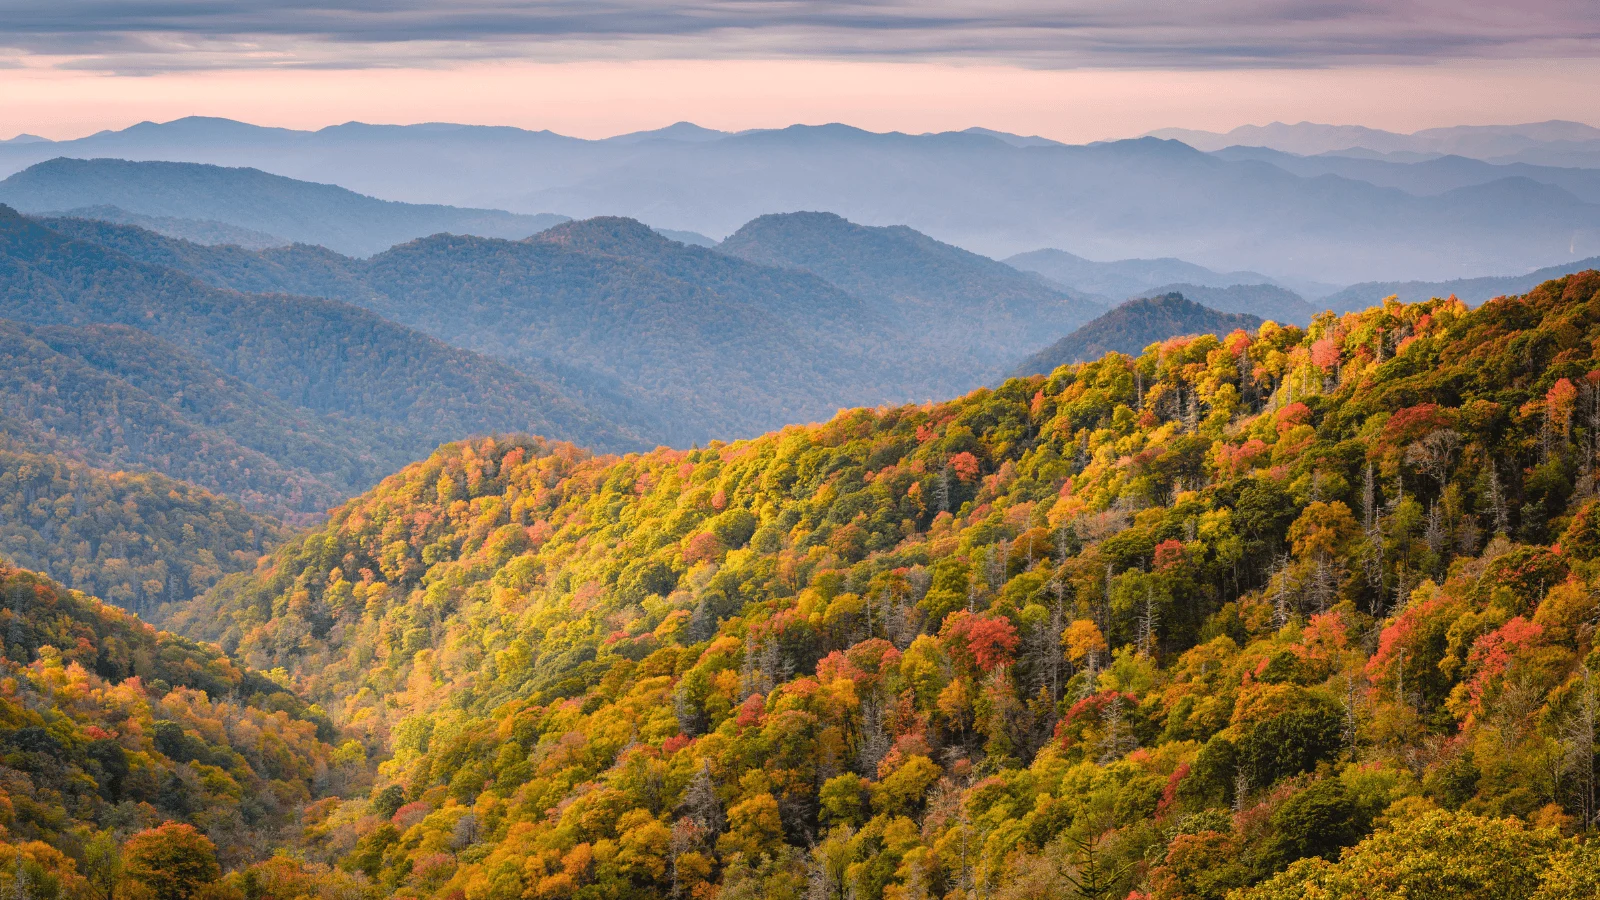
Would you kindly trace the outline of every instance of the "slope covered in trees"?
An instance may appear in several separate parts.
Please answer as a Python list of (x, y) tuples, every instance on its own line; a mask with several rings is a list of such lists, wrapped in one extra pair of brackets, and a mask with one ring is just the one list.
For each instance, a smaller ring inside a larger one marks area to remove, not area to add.
[[(313, 298), (243, 294), (212, 288), (174, 269), (142, 262), (97, 243), (72, 239), (0, 207), (0, 318), (33, 328), (6, 327), (4, 340), (16, 367), (6, 373), (6, 409), (26, 440), (101, 466), (142, 466), (198, 483), (262, 507), (314, 513), (446, 440), (489, 431), (525, 430), (564, 436), (588, 445), (617, 450), (649, 443), (625, 424), (612, 424), (549, 384), (500, 363), (448, 345), (349, 304)], [(215, 440), (217, 452), (190, 452)], [(118, 397), (130, 400), (129, 410), (112, 403)]]
[(842, 407), (959, 394), (994, 376), (1034, 345), (1033, 327), (1083, 320), (1060, 294), (1007, 267), (908, 232), (895, 238), (911, 250), (884, 271), (907, 273), (930, 267), (905, 289), (921, 292), (888, 300), (879, 287), (856, 278), (838, 286), (818, 276), (676, 242), (631, 219), (601, 218), (561, 225), (521, 242), (438, 235), (400, 245), (367, 261), (348, 258), (319, 247), (299, 245), (257, 252), (174, 241), (140, 229), (82, 220), (45, 219), (50, 228), (110, 247), (146, 262), (179, 268), (215, 286), (241, 290), (291, 292), (343, 299), (453, 344), (504, 360), (528, 375), (553, 383), (610, 419), (638, 423), (680, 445), (826, 418)]
[(144, 216), (211, 221), (296, 241), (321, 245), (363, 257), (407, 240), (440, 232), (522, 238), (566, 220), (556, 215), (519, 215), (497, 210), (393, 202), (359, 194), (339, 186), (300, 181), (250, 168), (231, 168), (193, 163), (115, 159), (74, 159), (63, 157), (41, 162), (0, 181), (0, 202), (30, 213), (60, 212), (88, 207), (109, 206)]
[(1093, 360), (1112, 352), (1135, 355), (1151, 344), (1179, 336), (1203, 334), (1224, 335), (1238, 329), (1256, 329), (1263, 321), (1252, 315), (1220, 312), (1186, 298), (1182, 293), (1172, 293), (1127, 301), (1024, 360), (1011, 374), (1017, 376), (1045, 374), (1062, 365)]
[[(235, 868), (263, 858), (271, 847), (298, 847), (302, 812), (326, 794), (361, 788), (367, 767), (359, 745), (332, 746), (335, 733), (326, 717), (262, 673), (242, 669), (212, 649), (152, 628), (126, 612), (31, 573), (0, 564), (0, 634), (4, 637), (0, 693), (0, 884), (10, 897), (186, 896), (203, 881), (214, 880), (220, 864)], [(177, 894), (160, 887), (187, 870), (192, 883)]]
[(0, 430), (22, 445), (102, 468), (155, 470), (237, 498), (255, 508), (286, 516), (318, 513), (378, 480), (384, 466), (403, 463), (407, 455), (378, 429), (351, 427), (335, 419), (321, 419), (230, 377), (166, 341), (125, 325), (51, 326), (32, 328), (0, 320)]
[(186, 483), (151, 473), (108, 472), (0, 444), (0, 558), (29, 569), (46, 573), (61, 583), (156, 621), (161, 604), (187, 601), (207, 589), (225, 574), (250, 570), (262, 552), (280, 542), (285, 531), (275, 520), (248, 513), (238, 505)]
[(1115, 353), (940, 404), (857, 410), (748, 441), (611, 458), (541, 441), (488, 439), (448, 446), (336, 511), (327, 524), (285, 545), (257, 573), (226, 579), (180, 620), (259, 666), (277, 666), (386, 759), (370, 797), (343, 802), (316, 829), (317, 848), (391, 896), (514, 897), (1123, 898), (1434, 897), (1591, 896), (1595, 820), (1596, 588), (1599, 584), (1600, 272), (1585, 272), (1473, 310), (1446, 300), (1161, 343), (1134, 357)]

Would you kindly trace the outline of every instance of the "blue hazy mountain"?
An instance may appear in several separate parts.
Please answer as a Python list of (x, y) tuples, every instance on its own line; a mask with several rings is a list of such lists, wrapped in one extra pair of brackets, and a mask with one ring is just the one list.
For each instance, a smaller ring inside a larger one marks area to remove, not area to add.
[(760, 214), (825, 209), (866, 226), (906, 225), (933, 238), (988, 256), (1003, 257), (1042, 247), (1064, 247), (1091, 259), (1179, 257), (1216, 271), (1249, 270), (1274, 277), (1346, 284), (1358, 281), (1486, 276), (1562, 263), (1600, 253), (1600, 205), (1523, 173), (1424, 196), (1341, 175), (1299, 175), (1258, 159), (1223, 159), (1174, 141), (1151, 138), (1069, 146), (977, 131), (928, 134), (874, 133), (842, 125), (802, 126), (728, 134), (686, 125), (599, 142), (516, 128), (450, 125), (387, 126), (350, 123), (314, 131), (262, 128), (227, 120), (190, 118), (162, 124), (149, 123), (68, 142), (0, 146), (0, 173), (59, 156), (164, 159), (250, 167), (297, 179), (334, 184), (387, 200), (575, 216), (624, 215), (657, 227), (724, 237)]
[(519, 215), (491, 209), (475, 209), (380, 200), (334, 185), (301, 181), (252, 169), (177, 162), (133, 162), (115, 159), (78, 160), (62, 157), (39, 163), (0, 182), (0, 202), (26, 213), (77, 211), (106, 206), (147, 218), (211, 221), (293, 241), (320, 245), (363, 257), (416, 237), (442, 232), (516, 238), (525, 237), (566, 220), (556, 215)]

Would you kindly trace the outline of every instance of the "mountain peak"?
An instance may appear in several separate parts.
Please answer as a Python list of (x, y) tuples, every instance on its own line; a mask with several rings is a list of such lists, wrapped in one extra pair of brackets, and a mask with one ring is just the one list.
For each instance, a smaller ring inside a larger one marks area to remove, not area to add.
[(627, 144), (651, 140), (661, 140), (698, 143), (718, 140), (729, 135), (729, 132), (706, 128), (687, 121), (679, 121), (662, 128), (633, 132), (617, 135), (605, 140), (612, 143)]
[(668, 245), (670, 240), (636, 219), (618, 216), (602, 216), (562, 223), (526, 239), (530, 243), (556, 244), (580, 251), (604, 253), (610, 255), (627, 255), (644, 250), (655, 253)]
[(1136, 356), (1150, 344), (1185, 335), (1211, 334), (1221, 336), (1237, 330), (1253, 331), (1261, 326), (1263, 320), (1253, 315), (1220, 312), (1189, 300), (1177, 291), (1129, 300), (1024, 360), (1012, 373), (1013, 377), (1048, 374), (1063, 365), (1095, 359), (1113, 352)]

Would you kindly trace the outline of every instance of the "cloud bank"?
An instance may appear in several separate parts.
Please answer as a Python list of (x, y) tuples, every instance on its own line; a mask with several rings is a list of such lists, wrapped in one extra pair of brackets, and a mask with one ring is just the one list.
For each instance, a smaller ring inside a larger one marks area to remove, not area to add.
[(1516, 4), (1465, 4), (1455, 0), (1214, 0), (1186, 3), (1155, 0), (711, 0), (681, 3), (646, 0), (330, 0), (14, 0), (0, 5), (0, 60), (129, 74), (211, 69), (428, 67), (475, 60), (730, 59), (833, 59), (977, 62), (1044, 68), (1268, 68), (1600, 56), (1600, 6), (1591, 0), (1525, 0)]

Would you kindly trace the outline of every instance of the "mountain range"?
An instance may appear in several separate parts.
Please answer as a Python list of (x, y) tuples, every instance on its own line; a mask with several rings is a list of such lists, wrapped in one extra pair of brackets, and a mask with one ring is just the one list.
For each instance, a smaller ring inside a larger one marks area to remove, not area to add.
[(631, 219), (607, 218), (567, 223), (520, 241), (440, 234), (402, 244), (364, 261), (306, 245), (255, 251), (174, 240), (145, 230), (83, 219), (43, 219), (50, 228), (151, 264), (181, 270), (217, 288), (326, 297), (351, 303), (464, 349), (494, 357), (639, 430), (678, 444), (759, 433), (788, 423), (820, 420), (843, 406), (924, 399), (967, 390), (1003, 374), (1021, 357), (1097, 315), (1104, 307), (1007, 266), (903, 229), (865, 228), (828, 214), (760, 218), (714, 250), (673, 241)]
[[(0, 172), (59, 157), (158, 159), (251, 167), (289, 177), (336, 184), (388, 200), (588, 217), (623, 214), (665, 228), (720, 237), (767, 213), (825, 209), (867, 226), (905, 225), (944, 242), (997, 258), (1052, 245), (1092, 258), (1181, 257), (1218, 271), (1246, 270), (1327, 283), (1490, 275), (1561, 263), (1600, 252), (1600, 207), (1552, 184), (1508, 170), (1498, 179), (1425, 196), (1346, 177), (1304, 177), (1256, 159), (1229, 160), (1155, 137), (1074, 147), (971, 131), (921, 135), (872, 133), (836, 124), (727, 134), (686, 127), (604, 141), (586, 141), (543, 132), (455, 125), (376, 126), (353, 123), (308, 133), (213, 119), (184, 119), (51, 144), (27, 143), (0, 147)], [(86, 200), (57, 206), (62, 210), (92, 204)], [(137, 213), (157, 213), (102, 199)], [(249, 226), (290, 239), (272, 227)]]
[(647, 443), (627, 425), (601, 417), (553, 386), (488, 358), (453, 347), (350, 304), (318, 298), (248, 294), (213, 287), (172, 268), (142, 262), (103, 244), (78, 240), (0, 206), (0, 320), (7, 359), (0, 408), (12, 439), (99, 466), (135, 466), (181, 477), (263, 509), (314, 514), (443, 441), (475, 433), (516, 430), (558, 435), (594, 446), (622, 449)]
[(1339, 312), (1360, 310), (1381, 303), (1386, 297), (1395, 296), (1404, 302), (1417, 302), (1431, 298), (1454, 296), (1471, 305), (1477, 305), (1495, 297), (1525, 293), (1542, 282), (1576, 272), (1600, 267), (1600, 256), (1572, 263), (1533, 271), (1524, 275), (1458, 279), (1440, 282), (1372, 282), (1355, 284), (1320, 299), (1318, 304)]
[[(198, 224), (216, 222), (255, 232), (240, 243), (303, 242), (365, 257), (412, 238), (443, 232), (521, 238), (566, 220), (555, 215), (518, 215), (490, 209), (472, 209), (382, 201), (332, 184), (315, 184), (257, 171), (178, 162), (133, 162), (117, 159), (71, 159), (62, 157), (39, 163), (0, 182), (0, 202), (27, 213), (63, 212), (106, 206), (152, 219), (131, 223), (155, 225), (173, 219), (164, 230), (195, 231)], [(225, 241), (239, 236), (218, 234)]]
[(1303, 122), (1296, 124), (1277, 122), (1264, 126), (1245, 125), (1223, 133), (1169, 127), (1150, 132), (1151, 136), (1179, 140), (1201, 150), (1212, 151), (1235, 147), (1269, 148), (1303, 156), (1325, 155), (1388, 158), (1400, 162), (1413, 162), (1441, 156), (1460, 156), (1491, 162), (1591, 168), (1600, 167), (1600, 128), (1577, 122), (1554, 120), (1547, 122), (1499, 126), (1456, 126), (1426, 129), (1406, 134), (1359, 126), (1342, 126)]

